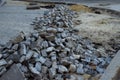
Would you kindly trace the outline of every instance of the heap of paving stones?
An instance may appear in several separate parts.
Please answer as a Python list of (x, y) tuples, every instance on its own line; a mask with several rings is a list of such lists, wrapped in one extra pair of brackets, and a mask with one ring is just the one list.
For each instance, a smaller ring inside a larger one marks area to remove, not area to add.
[(82, 38), (83, 37), (78, 36), (78, 30), (75, 30), (74, 27), (72, 19), (76, 17), (76, 13), (70, 10), (64, 6), (56, 6), (55, 8), (48, 11), (45, 11), (44, 15), (35, 19), (34, 24), (35, 32), (30, 35), (31, 36), (26, 36), (21, 31), (21, 34), (16, 37), (16, 38), (5, 45), (1, 46), (0, 49), (0, 75), (7, 71), (12, 64), (17, 64), (23, 73), (27, 80), (32, 80), (36, 78), (37, 77), (39, 77), (39, 80), (61, 80), (70, 79), (71, 77), (71, 73), (81, 74), (85, 74), (86, 73), (94, 76), (95, 75), (103, 73), (106, 67), (109, 63), (111, 58), (108, 56), (102, 56), (100, 52), (95, 47), (94, 49), (94, 45), (90, 40)]

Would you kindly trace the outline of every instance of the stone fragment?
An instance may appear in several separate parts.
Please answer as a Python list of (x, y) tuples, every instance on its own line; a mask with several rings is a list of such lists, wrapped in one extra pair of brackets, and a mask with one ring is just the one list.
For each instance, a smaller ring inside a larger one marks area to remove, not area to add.
[(45, 65), (48, 67), (50, 67), (52, 64), (52, 62), (48, 59), (47, 58), (44, 64)]
[(47, 57), (46, 49), (42, 49), (44, 50), (41, 50), (41, 54), (43, 57)]
[(46, 74), (48, 70), (49, 69), (45, 66), (40, 67), (42, 68), (42, 73)]
[(68, 73), (64, 74), (61, 76), (65, 79), (70, 79), (71, 75)]
[(58, 68), (57, 62), (55, 61), (52, 63), (52, 67), (56, 69)]
[(13, 50), (17, 50), (19, 46), (18, 44), (14, 44), (12, 47)]
[(65, 80), (63, 79), (61, 74), (56, 74), (56, 80)]
[(86, 74), (83, 75), (83, 76), (85, 80), (89, 80), (91, 76), (92, 75)]
[(102, 74), (104, 72), (104, 68), (97, 67), (96, 70), (100, 73)]
[(33, 41), (31, 41), (30, 45), (27, 45), (32, 49), (33, 49), (37, 47), (37, 42)]
[(2, 56), (4, 58), (6, 58), (11, 54), (7, 53), (3, 53)]
[(68, 70), (65, 66), (61, 65), (59, 65), (58, 68), (58, 72), (62, 73), (67, 72), (68, 72)]
[(65, 48), (66, 51), (70, 52), (70, 49), (69, 48)]
[(73, 57), (76, 59), (80, 59), (81, 56), (79, 55), (73, 54)]
[(19, 62), (20, 57), (21, 57), (18, 53), (17, 51), (15, 52), (5, 59), (7, 60), (10, 61), (8, 60), (13, 60), (15, 62)]
[(56, 45), (50, 41), (49, 40), (49, 44), (52, 48), (53, 47)]
[(11, 48), (13, 44), (11, 42), (7, 42), (5, 46), (9, 49)]
[(50, 52), (56, 49), (54, 47), (50, 47), (46, 49), (46, 52)]
[(19, 62), (23, 63), (21, 62), (25, 61), (26, 57), (25, 55), (24, 55), (20, 58)]
[(66, 53), (59, 53), (59, 55), (58, 53), (59, 57), (63, 58), (67, 56)]
[(34, 68), (32, 64), (29, 64), (29, 68), (32, 73), (39, 75), (41, 73), (38, 71), (37, 70), (35, 67)]
[(45, 58), (41, 56), (42, 57), (37, 58), (36, 61), (40, 61), (42, 64), (45, 63), (46, 59)]
[(61, 35), (63, 38), (67, 37), (67, 35), (64, 31)]
[(53, 28), (49, 28), (48, 27), (47, 32), (52, 33), (56, 33), (57, 31), (57, 29)]
[(58, 33), (59, 32), (63, 32), (65, 30), (62, 28), (57, 28)]
[(22, 65), (20, 69), (21, 69), (22, 72), (27, 73), (28, 72), (28, 68), (26, 66)]
[(30, 59), (33, 55), (33, 51), (29, 50), (27, 54), (26, 55), (26, 60)]
[(101, 47), (96, 50), (102, 55), (100, 56), (107, 57), (108, 55), (107, 53), (106, 55), (105, 49)]
[(64, 27), (64, 22), (57, 22), (57, 26), (60, 27)]
[(22, 64), (20, 63), (18, 63), (16, 64), (19, 69), (21, 68)]
[(36, 51), (32, 52), (34, 53), (33, 56), (34, 58), (38, 58), (39, 56), (39, 55)]
[(50, 78), (54, 78), (56, 74), (56, 69), (54, 68), (50, 68), (49, 70), (49, 74)]
[(50, 41), (54, 41), (55, 39), (55, 35), (52, 35), (52, 34), (48, 36), (45, 36), (46, 40)]
[(7, 63), (5, 59), (1, 59), (0, 62), (0, 66), (6, 65)]
[(26, 46), (30, 46), (31, 44), (31, 40), (30, 42), (29, 38), (25, 38), (29, 40), (23, 41), (22, 40), (21, 44), (25, 44)]
[(37, 71), (41, 72), (41, 64), (42, 63), (38, 62), (35, 64), (35, 69), (36, 67)]
[(9, 60), (7, 64), (7, 67), (11, 66), (13, 64), (13, 60)]
[(18, 43), (23, 41), (25, 37), (25, 34), (22, 32), (11, 41), (14, 43)]
[(43, 38), (46, 38), (44, 37), (49, 35), (45, 32), (40, 32), (40, 36)]
[(47, 41), (43, 41), (41, 44), (41, 45), (43, 48), (47, 48), (48, 46), (48, 42)]
[(51, 56), (51, 59), (52, 61), (56, 61), (57, 59), (56, 55), (52, 55), (54, 56)]
[[(5, 67), (1, 67), (0, 70), (0, 77), (2, 75), (7, 71)], [(1, 79), (0, 78), (0, 80), (1, 80)]]
[(76, 66), (73, 64), (71, 64), (69, 68), (70, 73), (71, 72), (75, 72), (76, 70)]
[(68, 80), (77, 80), (75, 76), (73, 74), (72, 76), (71, 74), (70, 79), (65, 79)]
[(32, 36), (32, 35), (31, 33), (32, 38), (31, 36), (29, 41), (33, 42), (34, 44), (34, 42), (36, 39), (36, 38)]
[[(59, 45), (63, 48), (65, 48), (65, 46), (61, 43)], [(65, 49), (65, 50), (66, 50), (67, 49)]]
[(79, 64), (77, 68), (77, 73), (79, 74), (83, 74), (84, 73), (83, 64)]
[(0, 59), (1, 59), (3, 55), (1, 53), (0, 55)]
[(22, 54), (26, 55), (27, 51), (26, 46), (25, 44), (21, 44), (20, 50), (20, 54)]
[(68, 66), (72, 63), (70, 62), (66, 59), (62, 59), (61, 61), (62, 65), (67, 66)]
[(39, 36), (38, 32), (34, 32), (32, 35), (33, 37), (38, 38)]
[(74, 75), (76, 78), (76, 80), (84, 80), (84, 77), (82, 75), (74, 74)]

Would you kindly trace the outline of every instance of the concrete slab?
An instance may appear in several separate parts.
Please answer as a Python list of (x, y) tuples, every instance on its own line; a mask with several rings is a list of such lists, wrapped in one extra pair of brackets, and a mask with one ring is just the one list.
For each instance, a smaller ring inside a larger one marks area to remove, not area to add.
[(11, 0), (7, 1), (7, 4), (3, 5), (5, 6), (0, 7), (0, 44), (4, 44), (17, 35), (22, 31), (25, 32), (26, 35), (33, 31), (33, 27), (29, 24), (31, 24), (33, 19), (38, 16), (42, 15), (45, 10), (45, 9), (30, 10), (26, 10), (26, 4), (23, 4), (23, 2), (19, 2), (19, 1), (14, 3), (14, 1), (9, 1)]
[(22, 72), (21, 72), (16, 64), (13, 64), (9, 70), (1, 77), (0, 76), (0, 80), (25, 80), (25, 77)]

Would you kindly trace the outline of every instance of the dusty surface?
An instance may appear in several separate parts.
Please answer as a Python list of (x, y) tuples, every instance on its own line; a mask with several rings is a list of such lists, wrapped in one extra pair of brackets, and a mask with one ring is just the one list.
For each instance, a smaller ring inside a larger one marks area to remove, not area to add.
[(119, 27), (120, 23), (120, 19), (118, 18), (112, 17), (107, 15), (101, 14), (100, 15), (92, 13), (79, 13), (79, 17), (76, 19), (81, 21), (81, 24), (77, 25), (76, 26), (75, 28), (79, 29), (80, 32), (79, 32), (82, 36), (90, 38), (92, 41), (98, 43), (109, 42), (110, 38), (111, 39), (119, 38), (120, 36), (119, 37), (120, 31), (120, 25)]
[(41, 9), (43, 8), (36, 10), (26, 10), (26, 5), (29, 3), (17, 1), (12, 1), (8, 0), (7, 3), (8, 4), (3, 5), (5, 6), (0, 7), (0, 44), (4, 44), (17, 35), (22, 31), (25, 32), (26, 35), (33, 31), (33, 27), (30, 25), (33, 19), (38, 16), (42, 15), (45, 10), (46, 9)]

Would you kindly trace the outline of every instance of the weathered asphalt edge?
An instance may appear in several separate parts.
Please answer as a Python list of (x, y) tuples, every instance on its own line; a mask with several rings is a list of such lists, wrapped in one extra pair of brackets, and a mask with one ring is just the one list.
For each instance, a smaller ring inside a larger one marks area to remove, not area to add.
[(119, 50), (116, 55), (113, 59), (110, 64), (107, 68), (105, 72), (102, 76), (100, 80), (118, 80), (115, 78), (119, 76), (115, 76), (117, 75), (120, 68), (120, 60), (119, 62), (120, 58), (120, 50)]

